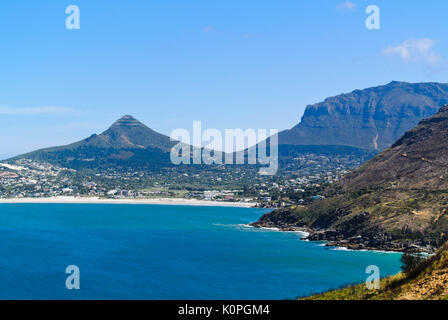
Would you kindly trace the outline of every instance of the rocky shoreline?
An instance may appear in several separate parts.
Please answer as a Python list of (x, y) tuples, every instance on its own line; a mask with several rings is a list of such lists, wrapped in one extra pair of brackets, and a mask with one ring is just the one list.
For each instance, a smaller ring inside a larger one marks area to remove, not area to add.
[(425, 244), (420, 241), (415, 240), (401, 241), (390, 239), (384, 234), (380, 233), (376, 235), (368, 237), (366, 236), (346, 237), (341, 232), (334, 230), (317, 230), (306, 227), (301, 227), (281, 222), (275, 223), (271, 221), (258, 221), (250, 224), (250, 225), (257, 228), (276, 228), (282, 231), (288, 232), (295, 231), (305, 232), (309, 235), (301, 240), (314, 241), (322, 241), (326, 242), (325, 246), (330, 247), (342, 247), (351, 250), (366, 250), (390, 252), (411, 253), (425, 253), (432, 254), (438, 249), (430, 245)]

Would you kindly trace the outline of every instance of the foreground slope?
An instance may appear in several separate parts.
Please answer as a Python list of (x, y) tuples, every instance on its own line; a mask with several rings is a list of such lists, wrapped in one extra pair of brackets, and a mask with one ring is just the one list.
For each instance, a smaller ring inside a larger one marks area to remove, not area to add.
[(444, 244), (437, 253), (437, 254), (431, 257), (418, 266), (416, 270), (407, 275), (401, 273), (381, 280), (380, 290), (368, 290), (365, 284), (355, 285), (306, 298), (306, 300), (448, 300), (448, 244)]
[(433, 251), (447, 240), (448, 226), (448, 106), (444, 106), (433, 116), (420, 122), (418, 126), (408, 132), (391, 147), (363, 165), (327, 190), (325, 200), (315, 202), (307, 207), (293, 206), (265, 215), (253, 225), (286, 228), (309, 228), (311, 231), (310, 240), (329, 240), (331, 245), (341, 245), (355, 249), (375, 249), (409, 251)]

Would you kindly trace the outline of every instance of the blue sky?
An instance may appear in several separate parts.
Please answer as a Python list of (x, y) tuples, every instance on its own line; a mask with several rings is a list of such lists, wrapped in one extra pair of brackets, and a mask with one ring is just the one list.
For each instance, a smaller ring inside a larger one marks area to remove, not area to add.
[[(442, 0), (412, 1), (396, 0), (392, 1), (296, 0), (262, 0), (189, 1), (47, 0), (34, 1), (16, 0), (2, 0), (0, 6), (0, 159), (42, 147), (66, 144), (103, 131), (115, 120), (125, 114), (131, 114), (152, 128), (167, 135), (175, 128), (191, 129), (193, 120), (201, 120), (205, 128), (266, 128), (287, 129), (297, 124), (306, 106), (337, 94), (387, 83), (393, 80), (416, 82), (436, 81), (447, 82), (448, 42), (446, 38), (446, 16), (448, 2)], [(381, 9), (381, 29), (372, 31), (365, 28), (365, 8), (373, 3)], [(67, 5), (77, 5), (80, 9), (81, 30), (67, 30), (65, 26)]]

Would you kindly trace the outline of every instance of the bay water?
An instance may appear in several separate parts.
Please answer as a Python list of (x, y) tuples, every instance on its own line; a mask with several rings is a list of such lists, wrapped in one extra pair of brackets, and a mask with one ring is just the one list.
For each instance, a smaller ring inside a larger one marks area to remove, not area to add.
[[(255, 221), (269, 210), (225, 207), (157, 205), (99, 204), (0, 204), (0, 299), (283, 299), (292, 299), (296, 297), (321, 292), (344, 285), (365, 281), (367, 265), (378, 266), (383, 277), (400, 271), (400, 253), (391, 253), (350, 251), (325, 247), (323, 243), (303, 241), (300, 233), (251, 228), (248, 224)], [(70, 265), (76, 265), (80, 271), (80, 290), (70, 290), (66, 289), (66, 268)]]

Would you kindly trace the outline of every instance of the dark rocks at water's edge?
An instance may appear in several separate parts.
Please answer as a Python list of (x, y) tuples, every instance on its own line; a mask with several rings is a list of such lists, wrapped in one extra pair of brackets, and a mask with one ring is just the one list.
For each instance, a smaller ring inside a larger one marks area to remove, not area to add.
[(325, 246), (330, 247), (342, 247), (351, 250), (366, 250), (392, 252), (413, 253), (436, 253), (437, 247), (427, 243), (422, 240), (409, 240), (403, 241), (392, 239), (390, 235), (380, 232), (374, 235), (365, 236), (365, 235), (352, 236), (344, 235), (343, 232), (335, 230), (318, 230), (306, 227), (299, 227), (295, 225), (290, 225), (280, 221), (277, 223), (270, 221), (258, 221), (251, 224), (250, 225), (257, 228), (275, 228), (285, 232), (298, 231), (308, 233), (307, 237), (302, 238), (302, 240), (309, 241), (315, 241), (326, 242)]
[(428, 244), (421, 240), (413, 240), (399, 241), (390, 239), (390, 237), (383, 233), (379, 233), (371, 237), (361, 235), (347, 238), (344, 235), (337, 231), (331, 230), (321, 230), (319, 231), (312, 231), (307, 239), (311, 241), (327, 241), (327, 246), (336, 247), (344, 247), (353, 250), (372, 250), (396, 252), (417, 253), (432, 253), (436, 251), (436, 248)]

